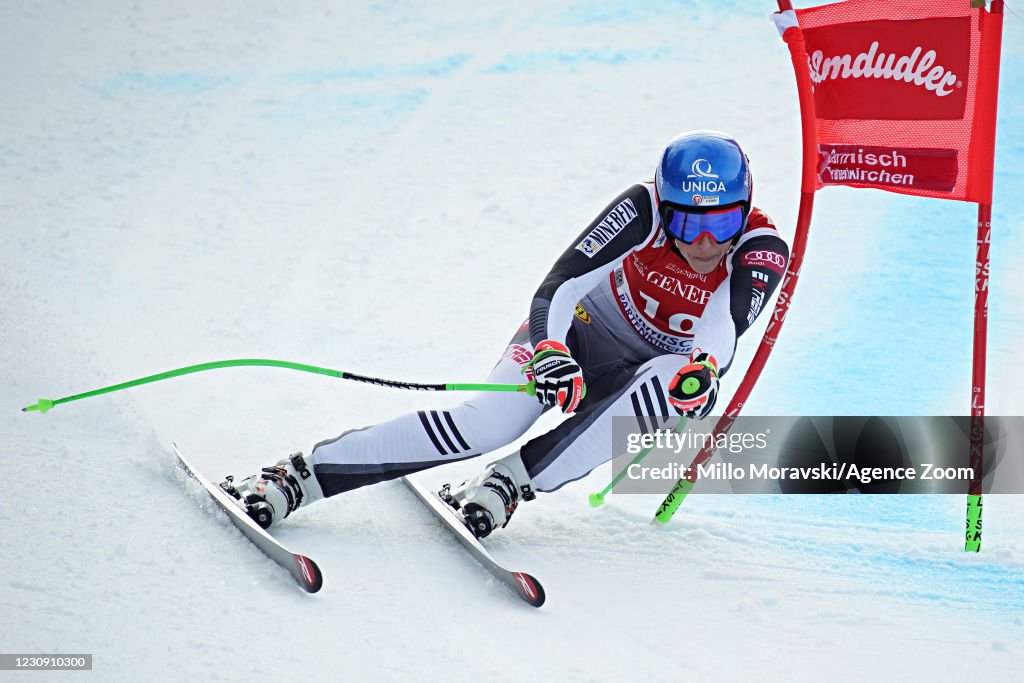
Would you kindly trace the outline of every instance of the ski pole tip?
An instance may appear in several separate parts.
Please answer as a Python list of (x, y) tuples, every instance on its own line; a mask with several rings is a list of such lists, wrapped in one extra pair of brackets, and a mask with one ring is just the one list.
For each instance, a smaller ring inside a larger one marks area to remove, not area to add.
[(596, 493), (591, 493), (589, 497), (589, 503), (591, 507), (599, 507), (603, 504), (604, 500), (604, 495), (598, 492)]
[(36, 404), (22, 408), (22, 412), (37, 411), (44, 414), (54, 406), (54, 401), (50, 399), (40, 398)]

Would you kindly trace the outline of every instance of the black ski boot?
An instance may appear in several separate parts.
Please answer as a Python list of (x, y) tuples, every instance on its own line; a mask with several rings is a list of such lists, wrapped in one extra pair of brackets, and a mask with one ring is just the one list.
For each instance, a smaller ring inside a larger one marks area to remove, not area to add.
[(491, 464), (477, 477), (460, 485), (455, 491), (450, 491), (448, 485), (438, 494), (447, 502), (461, 512), (469, 529), (479, 538), (484, 538), (496, 528), (506, 526), (521, 500), (529, 501), (536, 497), (530, 484), (530, 480), (519, 453), (517, 452)]
[(252, 475), (236, 483), (230, 475), (220, 485), (223, 490), (243, 503), (249, 516), (262, 528), (266, 529), (283, 519), (296, 509), (324, 497), (318, 481), (301, 453), (296, 453), (271, 467), (266, 467), (258, 474)]

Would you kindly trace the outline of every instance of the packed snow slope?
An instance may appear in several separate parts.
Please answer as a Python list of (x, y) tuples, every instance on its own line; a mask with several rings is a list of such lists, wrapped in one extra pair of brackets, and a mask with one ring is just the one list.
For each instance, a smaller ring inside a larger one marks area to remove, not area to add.
[[(417, 408), (453, 405), (461, 397), (400, 392), (274, 369), (233, 369), (194, 375), (26, 415), (27, 404), (198, 362), (237, 357), (280, 358), (413, 381), (480, 381), (495, 362), (551, 263), (613, 195), (652, 174), (663, 144), (686, 128), (721, 128), (743, 141), (756, 174), (756, 199), (791, 239), (798, 197), (799, 128), (789, 55), (768, 20), (773, 2), (522, 2), (502, 4), (381, 2), (69, 3), (42, 0), (0, 4), (0, 431), (4, 480), (0, 497), (0, 652), (95, 654), (95, 680), (658, 680), (1008, 680), (1024, 667), (1024, 505), (1018, 496), (986, 499), (984, 552), (962, 553), (963, 497), (693, 497), (667, 529), (647, 525), (661, 496), (612, 496), (600, 511), (587, 508), (586, 495), (609, 481), (610, 467), (521, 508), (510, 526), (487, 541), (496, 556), (544, 581), (549, 603), (534, 611), (487, 577), (399, 483), (392, 482), (332, 498), (291, 517), (275, 532), (286, 544), (317, 559), (326, 577), (322, 593), (309, 597), (256, 551), (175, 472), (168, 449), (174, 441), (210, 476), (245, 475), (322, 439)], [(819, 194), (805, 268), (780, 342), (746, 410), (751, 414), (867, 415), (964, 414), (969, 406), (974, 206), (831, 188)], [(1022, 415), (1020, 341), (1024, 328), (1020, 258), (1024, 245), (1015, 209), (1024, 159), (1021, 20), (1007, 15), (1000, 109), (990, 314), (989, 414)], [(480, 461), (417, 475), (438, 484), (477, 471)], [(763, 325), (744, 338), (740, 368), (751, 355)]]

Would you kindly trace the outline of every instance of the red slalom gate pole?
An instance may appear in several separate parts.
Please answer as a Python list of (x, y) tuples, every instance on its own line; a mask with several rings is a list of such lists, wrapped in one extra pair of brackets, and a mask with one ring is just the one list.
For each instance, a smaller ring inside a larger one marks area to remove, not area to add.
[[(964, 551), (969, 552), (980, 552), (982, 541), (983, 481), (984, 473), (984, 435), (987, 341), (988, 287), (989, 278), (992, 206), (990, 198), (988, 203), (979, 203), (977, 229), (974, 326), (972, 357), (972, 382), (969, 461), (973, 474), (968, 491)], [(992, 84), (991, 106), (987, 112), (984, 127), (989, 133), (994, 154), (1002, 28), (1003, 0), (992, 0), (990, 10), (992, 17), (998, 19), (991, 28), (993, 33), (988, 42), (989, 54), (983, 55), (988, 65), (986, 76)], [(983, 1), (980, 5), (971, 5), (981, 12), (985, 12)]]
[(982, 539), (982, 522), (983, 500), (982, 495), (984, 439), (987, 339), (988, 287), (990, 260), (991, 220), (991, 205), (980, 204), (978, 210), (973, 351), (969, 465), (974, 474), (969, 484), (965, 539), (965, 552), (980, 552)]

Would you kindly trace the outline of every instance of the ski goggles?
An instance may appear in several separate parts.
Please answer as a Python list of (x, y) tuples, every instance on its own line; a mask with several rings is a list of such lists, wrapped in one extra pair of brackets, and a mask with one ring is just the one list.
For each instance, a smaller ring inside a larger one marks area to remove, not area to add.
[(743, 228), (746, 218), (743, 206), (735, 206), (718, 210), (695, 213), (663, 203), (659, 208), (663, 227), (670, 236), (687, 244), (693, 244), (702, 234), (707, 233), (717, 244), (723, 244), (733, 239)]

